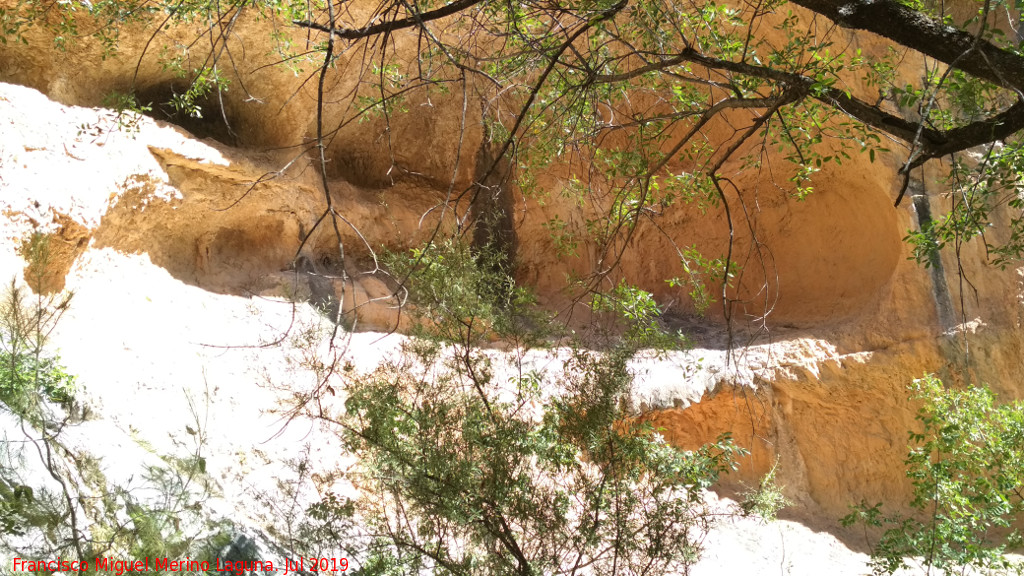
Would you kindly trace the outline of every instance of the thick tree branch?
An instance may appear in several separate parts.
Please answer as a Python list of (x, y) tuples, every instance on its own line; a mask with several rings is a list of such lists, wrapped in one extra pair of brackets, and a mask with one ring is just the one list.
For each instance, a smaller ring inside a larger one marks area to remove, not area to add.
[[(929, 160), (1009, 137), (1024, 128), (1024, 102), (1019, 101), (1008, 109), (996, 115), (945, 131), (923, 127), (918, 142), (919, 154), (901, 173), (922, 165)], [(867, 125), (887, 133), (909, 143), (914, 142), (918, 127), (917, 123), (892, 115), (838, 90), (832, 89), (816, 98), (833, 106)]]
[(943, 133), (948, 142), (944, 145), (939, 145), (926, 150), (933, 158), (946, 155), (972, 147), (1004, 139), (1024, 128), (1024, 102), (1019, 101), (997, 116), (952, 129)]
[(843, 27), (872, 32), (965, 72), (975, 77), (1014, 91), (1024, 95), (1024, 57), (1005, 50), (968, 32), (950, 26), (892, 0), (790, 0), (791, 2), (828, 18)]
[[(799, 87), (801, 97), (810, 96), (869, 126), (908, 143), (914, 142), (919, 130), (919, 121), (892, 114), (838, 89), (814, 90), (815, 79), (807, 76), (743, 62), (738, 62), (711, 57), (687, 46), (681, 53), (656, 62), (650, 62), (634, 70), (614, 75), (594, 75), (591, 80), (599, 83), (631, 78), (647, 73), (662, 70), (688, 62), (698, 64), (709, 69), (736, 73), (772, 81), (793, 88)], [(1024, 128), (1024, 102), (1018, 102), (1001, 113), (946, 131), (923, 127), (918, 142), (920, 154), (910, 165), (911, 170), (928, 160), (1008, 137)]]

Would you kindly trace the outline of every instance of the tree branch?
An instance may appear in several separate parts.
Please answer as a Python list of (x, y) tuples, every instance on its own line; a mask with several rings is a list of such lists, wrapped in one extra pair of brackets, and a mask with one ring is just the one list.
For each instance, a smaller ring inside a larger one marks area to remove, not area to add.
[(894, 0), (790, 0), (791, 2), (828, 18), (842, 27), (872, 32), (993, 84), (1024, 94), (1024, 57), (1005, 50), (968, 32), (947, 25), (915, 10), (906, 7)]
[(333, 32), (335, 37), (352, 40), (370, 37), (377, 35), (391, 32), (397, 30), (421, 25), (426, 22), (457, 14), (483, 1), (484, 0), (457, 0), (457, 1), (435, 10), (418, 14), (414, 14), (406, 18), (382, 22), (378, 24), (368, 25), (362, 28), (334, 28), (310, 21), (293, 20), (293, 24), (305, 28), (313, 29), (325, 32)]
[[(918, 135), (919, 121), (892, 114), (838, 89), (815, 90), (813, 78), (801, 74), (748, 63), (731, 61), (708, 56), (688, 46), (681, 53), (656, 62), (650, 62), (632, 71), (614, 75), (594, 75), (592, 81), (600, 83), (635, 77), (645, 73), (662, 70), (688, 62), (698, 64), (712, 70), (726, 71), (769, 80), (785, 85), (802, 88), (802, 97), (810, 96), (834, 108), (867, 125), (908, 143), (913, 143)], [(909, 165), (910, 170), (931, 159), (961, 151), (996, 140), (1004, 139), (1024, 128), (1024, 102), (1020, 101), (1001, 113), (944, 132), (926, 127), (920, 128), (920, 155)]]

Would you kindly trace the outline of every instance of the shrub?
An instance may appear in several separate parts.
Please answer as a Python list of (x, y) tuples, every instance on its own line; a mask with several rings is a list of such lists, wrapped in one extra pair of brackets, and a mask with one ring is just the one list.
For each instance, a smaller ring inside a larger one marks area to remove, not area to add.
[[(650, 334), (627, 331), (618, 345), (597, 352), (580, 346), (541, 355), (542, 361), (558, 367), (548, 373), (527, 367), (522, 347), (510, 352), (507, 372), (502, 355), (485, 353), (476, 346), (492, 331), (500, 337), (519, 332), (530, 313), (530, 297), (486, 254), (450, 244), (412, 256), (408, 286), (421, 322), (420, 337), (407, 344), (404, 356), (365, 374), (349, 375), (344, 415), (338, 417), (346, 447), (358, 457), (353, 481), (365, 492), (349, 512), (364, 519), (369, 536), (363, 568), (366, 573), (511, 574), (657, 574), (684, 569), (699, 556), (701, 538), (712, 521), (701, 492), (734, 466), (741, 451), (727, 437), (693, 452), (675, 449), (649, 425), (632, 418), (626, 407), (632, 379), (628, 364), (639, 341), (648, 342)], [(614, 295), (629, 294), (635, 301), (654, 304), (634, 289), (619, 286)], [(647, 308), (625, 307), (626, 313), (647, 315)]]
[(29, 296), (13, 280), (0, 298), (0, 401), (13, 412), (36, 423), (40, 417), (38, 402), (46, 400), (67, 406), (72, 402), (74, 394), (74, 379), (61, 365), (57, 356), (49, 353), (45, 348), (48, 335), (68, 305), (69, 297)]
[(999, 406), (989, 388), (948, 389), (935, 376), (927, 376), (911, 384), (912, 397), (922, 403), (916, 417), (922, 428), (911, 433), (906, 473), (913, 485), (913, 498), (909, 505), (917, 514), (908, 517), (898, 514), (884, 515), (879, 504), (872, 506), (862, 503), (843, 519), (843, 525), (862, 524), (875, 527), (887, 527), (872, 551), (872, 566), (876, 574), (891, 574), (914, 563), (930, 573), (933, 568), (949, 571), (961, 571), (968, 567), (989, 571), (1019, 570), (1022, 566), (1007, 557), (1006, 550), (1021, 543), (1021, 535), (1012, 525), (1024, 509), (1021, 488), (1024, 484), (1024, 407), (1020, 402)]

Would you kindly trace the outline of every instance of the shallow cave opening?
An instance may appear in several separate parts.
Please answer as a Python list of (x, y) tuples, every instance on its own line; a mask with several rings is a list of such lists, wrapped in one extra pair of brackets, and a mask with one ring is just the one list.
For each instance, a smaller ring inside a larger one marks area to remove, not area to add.
[(146, 114), (155, 119), (176, 125), (186, 130), (198, 139), (211, 138), (223, 144), (234, 146), (239, 144), (237, 135), (233, 128), (232, 116), (221, 105), (221, 96), (215, 91), (196, 100), (196, 114), (191, 114), (187, 111), (177, 109), (172, 103), (176, 96), (183, 94), (188, 90), (188, 84), (184, 81), (175, 81), (155, 85), (136, 91), (135, 95), (138, 102), (152, 109)]

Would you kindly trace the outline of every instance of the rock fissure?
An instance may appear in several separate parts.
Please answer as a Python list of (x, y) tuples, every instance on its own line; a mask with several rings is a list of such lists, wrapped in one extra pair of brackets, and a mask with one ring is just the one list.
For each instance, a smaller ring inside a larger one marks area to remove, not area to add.
[[(927, 257), (927, 265), (930, 271), (936, 314), (941, 333), (945, 333), (953, 330), (958, 323), (956, 318), (941, 256), (938, 250), (930, 250)], [(912, 201), (917, 219), (918, 229), (926, 233), (931, 229), (933, 223), (930, 198), (924, 191), (923, 184), (916, 180), (916, 193), (912, 193)]]

